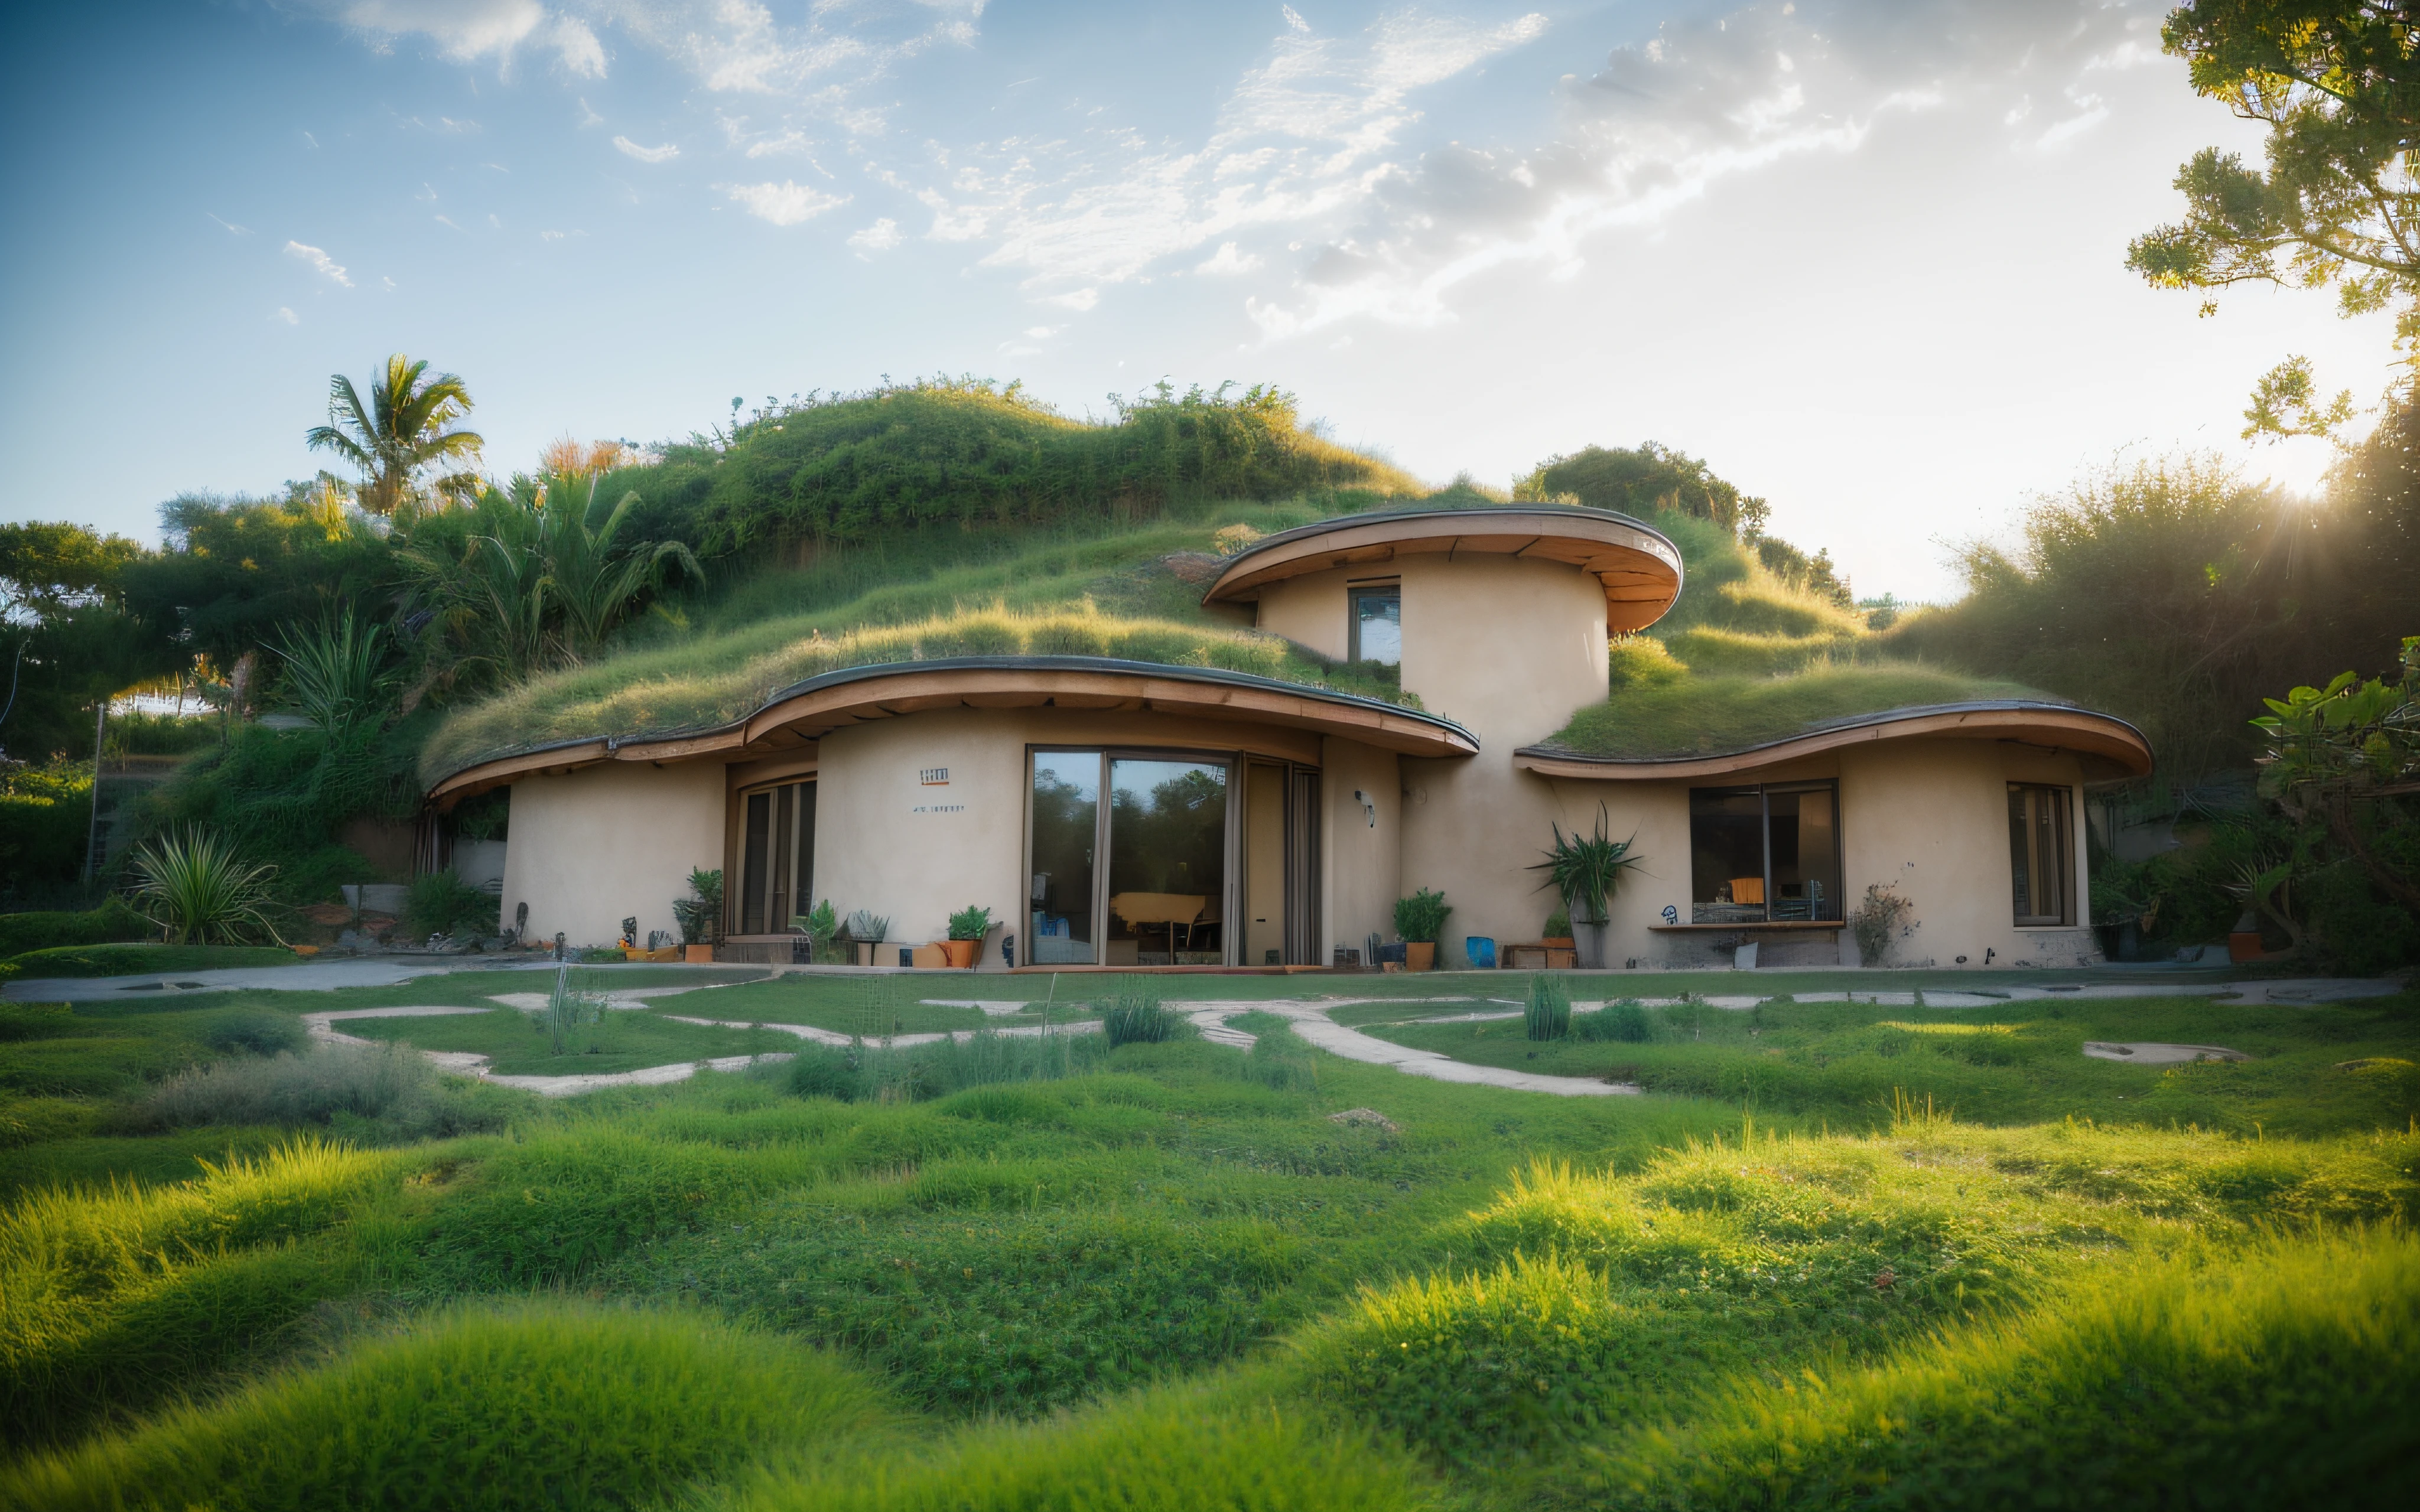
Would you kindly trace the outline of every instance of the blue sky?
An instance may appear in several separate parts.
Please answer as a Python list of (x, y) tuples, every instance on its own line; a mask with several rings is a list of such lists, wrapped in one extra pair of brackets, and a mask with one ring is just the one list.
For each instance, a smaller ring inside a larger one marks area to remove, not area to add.
[(2366, 397), (2389, 378), (2383, 329), (2337, 319), (2325, 295), (2244, 292), (2203, 320), (2193, 297), (2149, 291), (2121, 267), (2126, 238), (2174, 213), (2176, 165), (2205, 144), (2258, 152), (2258, 137), (2185, 88), (2181, 65), (2157, 53), (2158, 6), (2060, 0), (1726, 5), (784, 3), (726, 0), (250, 0), (240, 3), (12, 8), (0, 52), (7, 216), (0, 234), (0, 439), (14, 462), (0, 517), (67, 517), (150, 537), (158, 502), (182, 490), (262, 491), (319, 465), (301, 438), (322, 415), (328, 377), (407, 349), (470, 381), (492, 471), (523, 468), (557, 435), (657, 440), (711, 427), (731, 403), (941, 372), (1014, 379), (1078, 415), (1159, 379), (1280, 383), (1333, 433), (1439, 482), (1462, 471), (1499, 485), (1553, 452), (1659, 439), (1772, 500), (1776, 532), (1844, 560), (1862, 592), (1949, 593), (1947, 544), (2004, 528), (2017, 505), (2115, 457), (2216, 448), (2301, 486), (2327, 460), (2316, 442), (2254, 449), (2235, 440), (2253, 379), (2290, 351)]

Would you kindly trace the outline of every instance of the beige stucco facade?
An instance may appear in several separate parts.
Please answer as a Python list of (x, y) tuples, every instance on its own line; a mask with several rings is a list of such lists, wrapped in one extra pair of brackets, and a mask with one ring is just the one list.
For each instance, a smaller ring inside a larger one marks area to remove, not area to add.
[[(1536, 940), (1558, 903), (1533, 869), (1553, 835), (1606, 826), (1641, 859), (1614, 898), (1605, 945), (1610, 968), (1726, 965), (1742, 939), (1757, 940), (1765, 964), (1858, 964), (1846, 927), (1679, 927), (1693, 914), (1691, 789), (1823, 780), (1838, 790), (1838, 908), (1886, 884), (1914, 905), (1888, 963), (1935, 966), (2071, 965), (2097, 953), (2084, 920), (2085, 787), (2139, 748), (2139, 735), (2086, 711), (1972, 705), (1877, 717), (1870, 729), (1795, 737), (1761, 763), (1753, 754), (1646, 764), (1542, 755), (1538, 745), (1607, 694), (1608, 626), (1637, 620), (1636, 585), (1612, 526), (1548, 551), (1500, 532), (1469, 553), (1428, 514), (1417, 549), (1394, 554), (1357, 520), (1351, 549), (1324, 555), (1295, 539), (1268, 568), (1237, 559), (1257, 626), (1335, 658), (1348, 652), (1350, 591), (1388, 584), (1400, 590), (1401, 681), (1433, 720), (1377, 704), (1201, 672), (1074, 668), (902, 668), (874, 691), (784, 694), (823, 722), (799, 738), (780, 721), (674, 746), (650, 761), (607, 745), (599, 764), (515, 779), (503, 903), (528, 903), (532, 933), (597, 944), (635, 914), (644, 932), (666, 927), (691, 867), (737, 865), (739, 814), (753, 784), (814, 780), (814, 897), (890, 918), (893, 943), (941, 939), (952, 911), (982, 905), (998, 920), (982, 963), (1001, 969), (1000, 937), (1030, 924), (1032, 752), (1038, 748), (1208, 755), (1231, 762), (1225, 893), (1216, 910), (1229, 964), (1256, 966), (1279, 948), (1319, 964), (1392, 932), (1394, 902), (1422, 887), (1443, 891), (1452, 906), (1439, 964), (1464, 964), (1466, 937)], [(2014, 920), (2009, 810), (2011, 782), (2067, 790), (2070, 926), (2028, 929)], [(1285, 935), (1306, 875), (1318, 920), (1307, 949)], [(1313, 773), (1318, 804), (1306, 824), (1286, 812)], [(1316, 851), (1308, 872), (1286, 858)]]
[(573, 945), (607, 944), (618, 937), (621, 918), (636, 916), (641, 940), (652, 930), (675, 931), (672, 902), (686, 895), (691, 869), (721, 867), (725, 848), (725, 779), (720, 764), (603, 764), (555, 776), (536, 776), (513, 784), (501, 903), (504, 922), (511, 924), (520, 903), (528, 903), (528, 938), (550, 939), (559, 932)]

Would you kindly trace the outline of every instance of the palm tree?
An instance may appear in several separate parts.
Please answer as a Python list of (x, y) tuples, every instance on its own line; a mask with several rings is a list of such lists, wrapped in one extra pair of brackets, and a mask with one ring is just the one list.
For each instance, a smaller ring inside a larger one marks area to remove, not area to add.
[(695, 581), (703, 579), (703, 569), (689, 547), (679, 541), (623, 543), (620, 532), (641, 499), (632, 491), (609, 506), (599, 488), (600, 478), (593, 473), (584, 479), (561, 475), (540, 483), (548, 548), (547, 589), (558, 615), (557, 640), (565, 658), (577, 662), (595, 655), (609, 636), (669, 571)]
[[(485, 442), (476, 432), (445, 428), (473, 407), (462, 379), (452, 374), (427, 375), (427, 363), (398, 352), (388, 357), (384, 377), (373, 382), (369, 405), (365, 405), (350, 379), (340, 373), (332, 378), (328, 424), (314, 427), (305, 437), (309, 447), (333, 451), (361, 469), (365, 481), (358, 499), (364, 510), (385, 517), (421, 495), (419, 477), (427, 470), (451, 460), (474, 458)], [(475, 494), (479, 480), (469, 471), (455, 471), (435, 478), (432, 488), (441, 496), (458, 499)]]

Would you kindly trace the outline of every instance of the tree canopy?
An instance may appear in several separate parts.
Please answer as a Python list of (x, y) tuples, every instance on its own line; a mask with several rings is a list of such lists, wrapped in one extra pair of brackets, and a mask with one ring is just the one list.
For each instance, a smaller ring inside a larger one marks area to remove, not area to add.
[(305, 432), (309, 447), (333, 452), (360, 470), (365, 479), (359, 495), (362, 507), (373, 515), (391, 516), (399, 508), (424, 501), (424, 486), (444, 500), (462, 500), (474, 494), (481, 480), (465, 466), (425, 481), (432, 469), (474, 460), (485, 441), (475, 431), (447, 428), (472, 409), (473, 402), (464, 382), (454, 374), (427, 374), (428, 363), (397, 352), (388, 357), (383, 374), (373, 381), (370, 400), (365, 405), (349, 378), (338, 373), (331, 380), (329, 422)]
[[(2195, 90), (2269, 128), (2265, 169), (2250, 166), (2237, 154), (2206, 147), (2182, 166), (2174, 183), (2186, 198), (2185, 218), (2133, 239), (2127, 264), (2157, 286), (2211, 291), (2249, 281), (2335, 289), (2347, 316), (2397, 308), (2397, 341), (2409, 361), (2420, 361), (2420, 33), (2408, 6), (2378, 0), (2188, 0), (2168, 16), (2163, 35), (2165, 50), (2187, 60)], [(2272, 373), (2256, 394), (2246, 433), (2323, 433), (2350, 414), (2349, 395), (2329, 403), (2316, 394), (2307, 364), (2294, 358)]]
[(1648, 517), (1660, 509), (1711, 520), (1746, 538), (1761, 534), (1770, 511), (1764, 499), (1744, 495), (1736, 486), (1714, 473), (1706, 462), (1650, 440), (1632, 450), (1590, 445), (1574, 454), (1553, 455), (1515, 485), (1515, 500), (1545, 500), (1567, 496), (1587, 506)]

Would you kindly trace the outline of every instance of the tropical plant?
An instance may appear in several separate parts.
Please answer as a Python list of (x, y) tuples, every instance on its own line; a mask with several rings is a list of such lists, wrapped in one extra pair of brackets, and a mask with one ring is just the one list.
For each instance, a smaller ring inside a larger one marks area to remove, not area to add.
[(1869, 885), (1862, 902), (1851, 918), (1853, 933), (1864, 966), (1885, 965), (1890, 945), (1913, 909), (1913, 901), (1896, 891), (1896, 883)]
[(468, 931), (483, 935), (494, 933), (500, 926), (500, 899), (466, 882), (455, 871), (448, 869), (422, 873), (410, 885), (403, 922), (414, 935), (457, 935)]
[(508, 680), (595, 656), (608, 636), (640, 607), (669, 572), (702, 580), (704, 570), (690, 548), (679, 542), (625, 541), (622, 536), (639, 501), (635, 493), (604, 509), (596, 476), (516, 477), (509, 491), (489, 491), (467, 517), (472, 530), (430, 529), (419, 532), (403, 555), (421, 599), (445, 625), (459, 669), (484, 668)]
[(1652, 1036), (1652, 1027), (1644, 1007), (1637, 1001), (1623, 1000), (1608, 1004), (1598, 1011), (1574, 1020), (1575, 1038), (1585, 1041), (1636, 1043), (1648, 1041)]
[(857, 943), (879, 944), (887, 938), (891, 921), (887, 917), (875, 915), (870, 910), (857, 909), (848, 916), (845, 926), (848, 938)]
[(1618, 842), (1609, 840), (1607, 808), (1602, 803), (1592, 836), (1583, 837), (1575, 830), (1567, 836), (1554, 824), (1554, 844), (1544, 853), (1547, 859), (1528, 869), (1548, 873), (1541, 887), (1552, 887), (1565, 903), (1571, 918), (1595, 924), (1606, 921), (1609, 903), (1624, 875), (1645, 858), (1631, 852), (1637, 837)]
[(1524, 1009), (1525, 1034), (1528, 1040), (1540, 1041), (1562, 1040), (1570, 1033), (1572, 1011), (1569, 995), (1559, 981), (1543, 972), (1530, 976)]
[(827, 899), (814, 906), (807, 914), (791, 918), (791, 928), (806, 935), (809, 960), (822, 964), (843, 964), (838, 940), (840, 926), (834, 905)]
[(1187, 1026), (1181, 1014), (1166, 1008), (1156, 995), (1121, 994), (1097, 1004), (1108, 1042), (1111, 1048), (1137, 1042), (1158, 1043), (1182, 1036)]
[(183, 826), (163, 833), (136, 847), (129, 861), (138, 882), (133, 890), (134, 906), (162, 930), (168, 943), (190, 944), (239, 941), (256, 933), (284, 944), (265, 911), (271, 901), (268, 885), (276, 868), (246, 864), (217, 833), (196, 826)]
[[(389, 356), (383, 375), (373, 381), (369, 402), (365, 405), (349, 377), (332, 376), (328, 423), (305, 433), (311, 448), (333, 452), (359, 469), (365, 480), (357, 494), (362, 507), (371, 515), (389, 516), (422, 500), (422, 477), (435, 467), (475, 459), (484, 441), (476, 432), (447, 428), (473, 407), (462, 379), (453, 374), (427, 374), (427, 363), (398, 353)], [(437, 477), (430, 486), (438, 496), (453, 500), (468, 499), (478, 486), (475, 473), (458, 469)]]
[(1406, 942), (1435, 943), (1440, 939), (1451, 909), (1441, 892), (1421, 888), (1410, 897), (1399, 899), (1394, 906), (1393, 920), (1398, 934)]
[(982, 940), (990, 929), (992, 922), (988, 907), (970, 906), (953, 913), (948, 919), (948, 937), (953, 940)]
[[(2271, 714), (2251, 722), (2268, 736), (2269, 747), (2260, 759), (2259, 790), (2306, 833), (2304, 851), (2320, 832), (2376, 885), (2408, 909), (2420, 910), (2420, 880), (2397, 856), (2412, 847), (2396, 843), (2376, 831), (2413, 831), (2415, 819), (2398, 800), (2420, 795), (2420, 636), (2401, 642), (2401, 679), (2392, 684), (2346, 671), (2322, 688), (2297, 687), (2284, 700), (2265, 699)], [(2268, 904), (2288, 878), (2265, 872), (2248, 882), (2247, 901), (2285, 924), (2283, 899), (2273, 910)]]
[(710, 870), (694, 868), (689, 877), (690, 895), (673, 902), (673, 912), (686, 945), (710, 945), (720, 940), (723, 907), (723, 872), (719, 869)]
[(382, 626), (365, 626), (349, 611), (309, 630), (282, 631), (274, 648), (284, 663), (282, 692), (286, 703), (332, 736), (340, 735), (365, 717), (377, 717), (390, 682), (383, 668)]

